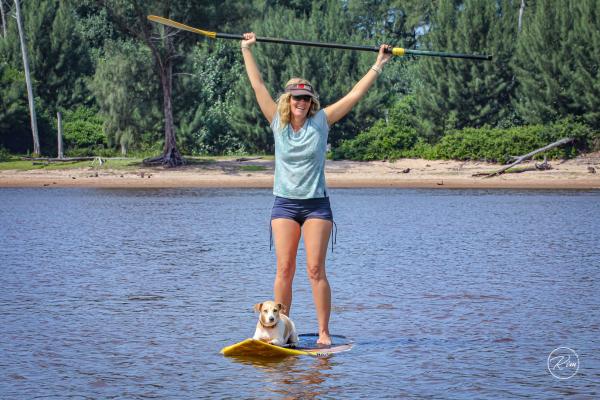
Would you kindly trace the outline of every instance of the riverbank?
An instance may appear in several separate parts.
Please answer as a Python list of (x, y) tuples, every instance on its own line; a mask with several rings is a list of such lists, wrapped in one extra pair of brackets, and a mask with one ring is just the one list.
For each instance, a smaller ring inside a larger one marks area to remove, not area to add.
[[(571, 160), (550, 162), (552, 169), (541, 171), (528, 171), (520, 173), (509, 173), (490, 178), (474, 177), (473, 174), (490, 172), (500, 169), (501, 165), (491, 163), (412, 159), (401, 159), (394, 162), (381, 162), (327, 161), (326, 172), (328, 186), (334, 188), (378, 187), (419, 188), (503, 188), (536, 189), (600, 189), (600, 153), (592, 153)], [(100, 166), (91, 163), (76, 168), (56, 166), (27, 170), (0, 170), (0, 187), (78, 187), (101, 188), (163, 188), (214, 187), (267, 188), (272, 186), (274, 163), (272, 159), (253, 159), (244, 161), (224, 157), (171, 169), (160, 167), (129, 166), (125, 168), (110, 168), (110, 162)], [(518, 168), (532, 167), (534, 162), (520, 164)]]

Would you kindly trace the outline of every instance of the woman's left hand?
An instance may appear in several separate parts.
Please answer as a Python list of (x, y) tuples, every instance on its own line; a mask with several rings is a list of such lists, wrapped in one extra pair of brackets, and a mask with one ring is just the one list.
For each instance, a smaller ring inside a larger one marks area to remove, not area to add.
[[(391, 46), (386, 44), (382, 44), (380, 47), (376, 63), (377, 66), (381, 67), (391, 59), (392, 55), (391, 51), (392, 47)], [(387, 49), (390, 52), (386, 52)]]

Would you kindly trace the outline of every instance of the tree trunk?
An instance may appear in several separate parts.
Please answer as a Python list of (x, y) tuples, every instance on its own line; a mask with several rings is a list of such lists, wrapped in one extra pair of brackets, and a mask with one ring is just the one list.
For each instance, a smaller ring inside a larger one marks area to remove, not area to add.
[(165, 142), (162, 156), (143, 160), (143, 164), (152, 165), (161, 164), (165, 166), (172, 167), (183, 165), (184, 161), (180, 153), (177, 148), (174, 123), (172, 105), (173, 69), (173, 58), (175, 53), (175, 49), (173, 43), (173, 38), (168, 29), (166, 29), (162, 38), (166, 53), (162, 57), (157, 47), (152, 42), (151, 36), (149, 30), (143, 29), (143, 35), (147, 45), (151, 48), (160, 77), (163, 96), (163, 109), (165, 124)]
[(63, 141), (62, 136), (63, 138), (62, 123), (62, 117), (61, 112), (57, 112), (57, 120), (58, 126), (57, 141), (58, 155), (58, 159), (60, 159), (64, 158), (63, 147)]
[(35, 109), (33, 93), (30, 75), (29, 65), (27, 51), (21, 17), (19, 1), (15, 0), (16, 15), (20, 40), (24, 67), (29, 104), (34, 148), (33, 151), (34, 154), (40, 154), (40, 148)]
[(525, 7), (525, 0), (521, 0), (521, 1), (518, 18), (518, 33), (520, 33), (522, 28), (522, 19)]
[(163, 165), (172, 167), (182, 165), (183, 161), (181, 156), (176, 146), (176, 140), (172, 106), (172, 73), (173, 67), (172, 62), (168, 60), (164, 68), (166, 71), (161, 72), (161, 82), (163, 90), (163, 107), (165, 119), (165, 141), (163, 153)]
[(6, 21), (3, 3), (4, 1), (5, 0), (0, 0), (0, 11), (2, 22), (3, 32), (3, 36), (5, 39), (7, 35), (6, 26)]

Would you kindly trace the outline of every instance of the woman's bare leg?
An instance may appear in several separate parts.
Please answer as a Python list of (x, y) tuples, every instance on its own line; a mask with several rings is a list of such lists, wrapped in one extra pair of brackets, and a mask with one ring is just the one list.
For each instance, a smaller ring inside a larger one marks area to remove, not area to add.
[(283, 218), (278, 218), (271, 221), (276, 253), (277, 265), (277, 270), (274, 285), (274, 295), (275, 301), (284, 304), (286, 308), (286, 315), (290, 315), (292, 300), (292, 284), (296, 269), (296, 258), (298, 246), (301, 234), (300, 224), (294, 220)]
[(325, 262), (328, 244), (332, 228), (332, 222), (328, 220), (312, 218), (306, 221), (303, 225), (303, 231), (306, 254), (308, 275), (311, 282), (313, 297), (316, 309), (319, 328), (319, 339), (316, 343), (330, 345), (331, 341), (329, 330), (329, 323), (331, 308), (331, 291), (329, 283), (326, 276)]

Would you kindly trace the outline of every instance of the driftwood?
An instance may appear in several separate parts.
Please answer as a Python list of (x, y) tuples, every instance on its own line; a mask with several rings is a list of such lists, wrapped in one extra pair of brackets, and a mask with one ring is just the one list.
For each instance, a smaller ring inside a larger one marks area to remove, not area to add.
[(242, 162), (256, 160), (264, 158), (262, 157), (255, 157), (249, 158), (245, 157), (241, 157), (234, 160), (234, 161), (238, 162)]
[[(507, 165), (496, 171), (491, 173), (481, 173), (475, 174), (472, 176), (483, 176), (488, 178), (500, 175), (509, 169), (532, 157), (537, 154), (568, 143), (573, 141), (573, 138), (564, 138), (560, 140), (526, 154), (518, 157), (511, 164)], [(546, 161), (541, 165), (545, 164), (548, 166)], [(534, 168), (537, 169), (544, 169), (544, 168)], [(550, 168), (545, 168), (546, 170)], [(523, 170), (519, 172), (524, 172)]]

